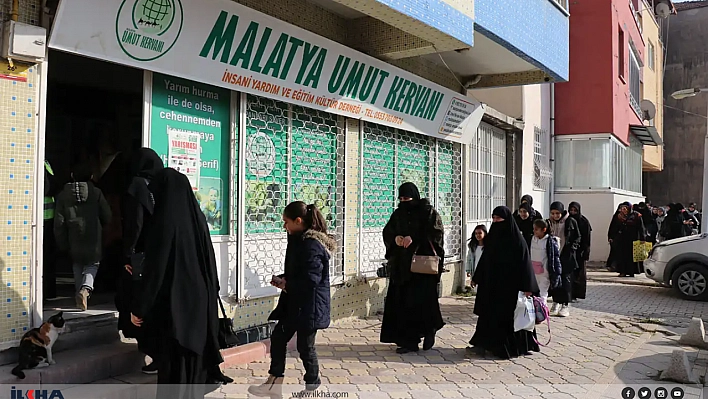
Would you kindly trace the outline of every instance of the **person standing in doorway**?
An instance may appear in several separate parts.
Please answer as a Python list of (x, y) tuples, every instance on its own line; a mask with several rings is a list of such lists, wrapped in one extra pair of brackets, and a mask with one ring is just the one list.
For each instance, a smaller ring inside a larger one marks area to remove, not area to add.
[(304, 379), (306, 391), (315, 391), (320, 385), (319, 366), (315, 346), (317, 331), (329, 327), (331, 301), (329, 267), (331, 258), (338, 245), (327, 233), (326, 219), (315, 205), (307, 205), (302, 201), (291, 202), (284, 210), (283, 215), (284, 226), (288, 235), (284, 274), (272, 277), (271, 284), (282, 290), (276, 309), (271, 314), (268, 320), (278, 320), (271, 337), (271, 360), (268, 379), (261, 385), (249, 387), (248, 391), (253, 395), (261, 397), (280, 397), (286, 366), (287, 343), (297, 332), (297, 348), (305, 370)]
[(577, 202), (571, 202), (569, 205), (569, 215), (577, 222), (581, 238), (579, 247), (576, 253), (576, 258), (578, 267), (572, 276), (572, 300), (585, 299), (587, 288), (587, 277), (586, 262), (589, 260), (591, 244), (591, 236), (592, 228), (589, 221), (581, 212), (581, 205)]
[(560, 202), (553, 202), (551, 206), (549, 225), (552, 235), (559, 238), (561, 251), (560, 256), (562, 269), (561, 280), (561, 286), (554, 290), (552, 294), (554, 303), (551, 309), (551, 315), (563, 317), (569, 316), (569, 304), (572, 298), (572, 282), (573, 274), (578, 268), (578, 264), (576, 256), (581, 241), (581, 237), (578, 225), (575, 219), (569, 217), (569, 213), (565, 209), (564, 205)]
[(56, 269), (57, 249), (54, 231), (55, 201), (54, 195), (58, 192), (58, 184), (52, 168), (48, 160), (44, 160), (44, 181), (43, 222), (44, 224), (43, 231), (43, 293), (44, 299), (52, 299), (57, 297), (56, 280)]
[(57, 244), (60, 249), (70, 253), (72, 260), (75, 285), (76, 306), (82, 311), (87, 310), (89, 297), (93, 291), (95, 280), (102, 254), (102, 233), (104, 228), (111, 221), (111, 211), (109, 205), (100, 189), (96, 188), (92, 182), (92, 175), (89, 166), (78, 166), (73, 169), (72, 176), (72, 182), (67, 183), (57, 198), (54, 227)]

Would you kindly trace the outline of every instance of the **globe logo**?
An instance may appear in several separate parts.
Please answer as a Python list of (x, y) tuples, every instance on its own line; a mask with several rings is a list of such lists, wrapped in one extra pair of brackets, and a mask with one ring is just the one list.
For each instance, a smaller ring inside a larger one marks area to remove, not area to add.
[(262, 132), (257, 132), (247, 139), (246, 152), (247, 167), (250, 173), (255, 176), (261, 178), (269, 176), (275, 167), (276, 150), (273, 141), (269, 136)]
[(141, 0), (136, 2), (134, 9), (134, 14), (133, 18), (137, 28), (146, 33), (161, 35), (168, 29), (174, 21), (174, 8), (173, 1), (169, 0)]
[(174, 46), (182, 30), (184, 15), (181, 0), (123, 0), (118, 10), (116, 21), (116, 36), (119, 46), (128, 57), (138, 61), (151, 61), (161, 57)]

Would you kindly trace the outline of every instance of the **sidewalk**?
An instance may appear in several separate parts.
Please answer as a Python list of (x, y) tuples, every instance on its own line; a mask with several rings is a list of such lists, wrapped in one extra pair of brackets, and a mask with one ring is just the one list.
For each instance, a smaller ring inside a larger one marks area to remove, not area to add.
[(609, 271), (603, 268), (591, 268), (593, 269), (588, 268), (587, 273), (587, 280), (591, 281), (631, 285), (650, 286), (656, 287), (662, 285), (647, 277), (645, 274), (638, 274), (633, 277), (618, 277), (618, 273)]

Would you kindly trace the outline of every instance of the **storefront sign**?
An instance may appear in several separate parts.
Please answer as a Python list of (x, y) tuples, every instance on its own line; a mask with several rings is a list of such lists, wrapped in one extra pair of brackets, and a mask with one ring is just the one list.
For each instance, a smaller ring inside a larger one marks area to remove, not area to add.
[(484, 113), (480, 103), (374, 58), (229, 0), (73, 0), (61, 2), (54, 24), (50, 41), (51, 48), (141, 68), (288, 102), (345, 116), (464, 143), (470, 141)]
[(21, 82), (27, 82), (27, 73), (31, 65), (13, 63), (12, 67), (5, 59), (0, 59), (0, 79), (4, 79), (16, 81)]
[(228, 235), (229, 179), (230, 91), (219, 88), (197, 83), (160, 74), (153, 74), (150, 146), (166, 160), (166, 165), (180, 171), (189, 178), (209, 225), (210, 230), (213, 234)]

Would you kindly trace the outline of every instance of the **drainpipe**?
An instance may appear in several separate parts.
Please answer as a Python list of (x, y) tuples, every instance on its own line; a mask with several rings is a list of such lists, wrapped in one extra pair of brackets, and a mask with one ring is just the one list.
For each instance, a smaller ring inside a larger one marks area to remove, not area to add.
[(19, 0), (13, 0), (11, 14), (11, 20), (17, 22), (19, 18)]
[(555, 132), (555, 105), (554, 94), (555, 84), (551, 82), (550, 87), (550, 141), (551, 139), (550, 148), (550, 162), (551, 168), (550, 201), (552, 204), (555, 200)]

